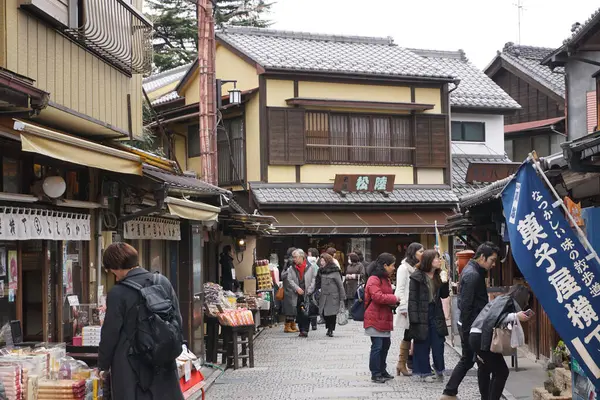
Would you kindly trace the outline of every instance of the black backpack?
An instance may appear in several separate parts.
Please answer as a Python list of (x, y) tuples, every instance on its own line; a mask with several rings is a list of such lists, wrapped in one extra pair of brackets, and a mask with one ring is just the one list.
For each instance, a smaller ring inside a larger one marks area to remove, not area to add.
[(159, 282), (159, 274), (153, 274), (151, 285), (143, 286), (133, 281), (125, 279), (120, 283), (140, 293), (140, 301), (132, 310), (136, 316), (135, 321), (131, 324), (134, 328), (126, 332), (130, 345), (130, 354), (145, 364), (156, 368), (167, 367), (182, 353), (183, 337), (182, 332), (178, 322), (170, 295)]

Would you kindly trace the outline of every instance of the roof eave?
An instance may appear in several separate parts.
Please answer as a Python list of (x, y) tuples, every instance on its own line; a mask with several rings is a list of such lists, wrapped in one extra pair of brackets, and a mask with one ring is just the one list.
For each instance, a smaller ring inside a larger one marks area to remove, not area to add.
[(265, 74), (303, 74), (317, 77), (320, 76), (332, 78), (356, 78), (357, 80), (374, 79), (383, 79), (392, 81), (416, 83), (425, 81), (426, 82), (453, 83), (456, 78), (452, 77), (427, 77), (391, 75), (381, 74), (372, 74), (351, 72), (335, 71), (319, 71), (290, 68), (281, 68), (265, 67)]
[(453, 208), (457, 206), (458, 202), (454, 201), (436, 202), (361, 202), (350, 202), (344, 203), (330, 202), (308, 203), (284, 202), (259, 202), (255, 197), (256, 202), (260, 210), (287, 209), (321, 209), (324, 207), (342, 209), (357, 209), (368, 208), (370, 209), (375, 206), (379, 208), (412, 208), (410, 209), (419, 208), (427, 209), (436, 208)]
[(505, 108), (501, 107), (485, 107), (463, 106), (451, 106), (452, 112), (459, 113), (466, 113), (489, 114), (495, 114), (510, 115), (514, 114), (523, 107), (514, 108), (516, 107), (509, 107)]

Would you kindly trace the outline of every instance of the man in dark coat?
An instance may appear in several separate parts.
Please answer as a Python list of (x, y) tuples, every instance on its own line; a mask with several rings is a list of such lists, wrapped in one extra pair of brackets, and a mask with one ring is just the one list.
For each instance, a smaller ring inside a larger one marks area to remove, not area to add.
[(222, 286), (224, 290), (228, 290), (232, 291), (235, 289), (234, 284), (234, 280), (233, 275), (234, 269), (232, 253), (232, 248), (229, 244), (223, 247), (220, 257), (221, 272)]
[[(183, 400), (183, 395), (181, 391), (175, 361), (172, 365), (157, 370), (129, 356), (131, 346), (126, 333), (135, 328), (136, 319), (132, 312), (140, 301), (140, 295), (138, 291), (121, 284), (117, 284), (108, 292), (106, 315), (101, 332), (101, 340), (99, 348), (98, 366), (102, 376), (106, 374), (110, 369), (113, 400), (151, 400), (164, 399)], [(133, 247), (125, 243), (113, 243), (105, 250), (103, 258), (104, 267), (116, 276), (117, 281), (130, 280), (144, 286), (148, 282), (152, 282), (153, 274), (140, 267), (138, 261), (138, 253)], [(158, 282), (165, 290), (173, 305), (175, 322), (181, 329), (182, 323), (178, 300), (174, 290), (168, 279), (159, 274)]]
[(489, 301), (485, 279), (489, 270), (495, 265), (499, 254), (499, 248), (494, 244), (490, 242), (486, 242), (479, 246), (473, 258), (468, 264), (462, 272), (459, 283), (459, 290), (458, 305), (460, 312), (459, 331), (461, 338), (462, 355), (460, 360), (454, 369), (451, 377), (447, 384), (442, 396), (440, 400), (455, 400), (458, 393), (458, 387), (470, 369), (474, 366), (475, 354), (469, 343), (469, 334), (473, 323), (481, 311), (482, 311)]

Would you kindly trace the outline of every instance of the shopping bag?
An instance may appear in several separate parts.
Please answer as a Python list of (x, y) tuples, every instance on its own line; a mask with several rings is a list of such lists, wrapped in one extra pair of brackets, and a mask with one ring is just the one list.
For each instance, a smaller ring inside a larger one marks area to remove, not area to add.
[(284, 290), (283, 286), (278, 289), (275, 298), (276, 296), (276, 300), (281, 301), (284, 299)]
[(510, 325), (506, 325), (502, 327), (498, 327), (494, 328), (490, 351), (494, 353), (501, 354), (505, 356), (509, 356), (514, 354), (514, 350), (511, 346), (511, 333)]
[(511, 334), (511, 346), (514, 350), (515, 349), (524, 345), (525, 343), (524, 332), (520, 322), (517, 317), (517, 319), (515, 323), (514, 322), (513, 328)]
[(338, 312), (337, 317), (337, 324), (341, 326), (348, 324), (349, 316), (348, 310), (345, 309), (345, 307), (342, 307), (340, 311)]

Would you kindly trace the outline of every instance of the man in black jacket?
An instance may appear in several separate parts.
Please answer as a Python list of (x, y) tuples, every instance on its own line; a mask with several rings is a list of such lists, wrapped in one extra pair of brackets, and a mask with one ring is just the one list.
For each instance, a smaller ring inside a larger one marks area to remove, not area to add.
[(458, 306), (460, 311), (459, 328), (461, 339), (462, 355), (460, 360), (454, 369), (451, 377), (447, 384), (442, 396), (440, 400), (453, 400), (457, 398), (458, 388), (467, 373), (474, 365), (475, 354), (469, 343), (469, 332), (474, 321), (489, 301), (485, 279), (489, 270), (495, 265), (499, 254), (499, 248), (494, 244), (490, 242), (486, 242), (479, 246), (474, 257), (462, 271), (459, 284), (459, 289)]

